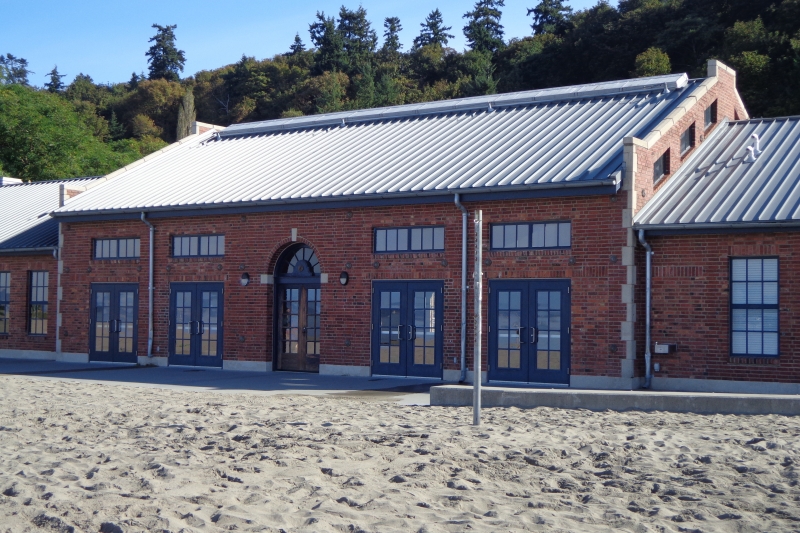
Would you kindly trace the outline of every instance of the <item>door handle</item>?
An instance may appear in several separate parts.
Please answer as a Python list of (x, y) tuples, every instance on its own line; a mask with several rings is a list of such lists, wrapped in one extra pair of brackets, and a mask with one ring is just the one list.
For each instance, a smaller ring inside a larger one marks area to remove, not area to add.
[(119, 322), (116, 318), (111, 320), (110, 331), (113, 332), (119, 332)]
[(195, 328), (193, 332), (192, 333), (196, 335), (200, 333), (200, 322), (198, 321), (191, 321), (190, 324), (194, 324), (195, 326)]
[(532, 329), (531, 327), (531, 343), (534, 344), (538, 343), (539, 330), (537, 328), (533, 327)]
[(307, 327), (303, 327), (302, 330), (303, 335), (306, 335), (307, 333)]
[(205, 324), (203, 321), (199, 321), (198, 324), (199, 325), (198, 329), (198, 333), (201, 334), (205, 333)]
[(405, 326), (399, 324), (397, 333), (398, 337), (398, 340), (404, 340), (402, 336), (403, 327)]
[(523, 331), (527, 327), (521, 326), (517, 330), (520, 341), (520, 344), (524, 344), (525, 343)]
[(413, 325), (408, 325), (408, 331), (407, 340), (414, 340), (416, 337), (416, 327), (412, 326)]

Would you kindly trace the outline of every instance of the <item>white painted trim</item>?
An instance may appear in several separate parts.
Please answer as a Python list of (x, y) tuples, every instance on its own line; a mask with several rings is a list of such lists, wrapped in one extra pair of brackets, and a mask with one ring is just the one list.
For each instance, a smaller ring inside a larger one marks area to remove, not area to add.
[(264, 372), (268, 372), (272, 371), (272, 362), (249, 361), (227, 360), (223, 360), (223, 364), (222, 369), (229, 371), (241, 371)]
[(155, 366), (164, 367), (168, 366), (168, 357), (157, 357), (137, 356), (137, 363), (142, 366)]
[(352, 376), (367, 377), (371, 376), (371, 368), (368, 366), (342, 365), (320, 364), (319, 369), (319, 373), (323, 375)]
[(652, 382), (652, 389), (660, 391), (699, 392), (752, 394), (800, 394), (800, 383), (788, 383), (745, 381), (680, 378), (665, 378), (654, 376)]

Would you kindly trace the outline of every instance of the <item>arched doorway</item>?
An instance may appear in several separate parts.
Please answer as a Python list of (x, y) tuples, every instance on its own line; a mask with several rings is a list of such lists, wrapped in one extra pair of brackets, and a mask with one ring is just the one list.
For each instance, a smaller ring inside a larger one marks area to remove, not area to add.
[(276, 307), (275, 337), (276, 341), (276, 370), (318, 372), (320, 356), (320, 314), (321, 308), (320, 293), (320, 268), (318, 258), (312, 249), (304, 245), (297, 245), (286, 249), (277, 262), (275, 273)]

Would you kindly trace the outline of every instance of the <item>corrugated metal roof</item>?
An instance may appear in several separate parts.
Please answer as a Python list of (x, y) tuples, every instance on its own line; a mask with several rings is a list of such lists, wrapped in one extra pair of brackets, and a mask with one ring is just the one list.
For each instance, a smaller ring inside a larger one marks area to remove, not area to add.
[[(479, 192), (607, 183), (622, 164), (622, 137), (643, 135), (686, 96), (699, 81), (689, 81), (684, 74), (653, 78), (459, 100), (233, 126), (221, 133), (207, 133), (131, 169), (59, 210), (55, 215), (92, 214), (262, 205)], [(505, 104), (489, 107), (489, 103), (500, 101)]]
[[(75, 179), (46, 181), (0, 186), (0, 250), (53, 247), (58, 245), (58, 224), (50, 218), (49, 213), (59, 206), (59, 185), (83, 189), (101, 179), (101, 176)], [(74, 199), (66, 202), (67, 206)]]
[[(635, 227), (648, 230), (663, 229), (689, 229), (761, 226), (768, 224), (800, 224), (800, 116), (771, 119), (759, 119), (721, 123), (717, 128), (635, 217)], [(758, 135), (762, 152), (754, 162), (747, 162), (747, 147), (754, 144), (753, 133)]]

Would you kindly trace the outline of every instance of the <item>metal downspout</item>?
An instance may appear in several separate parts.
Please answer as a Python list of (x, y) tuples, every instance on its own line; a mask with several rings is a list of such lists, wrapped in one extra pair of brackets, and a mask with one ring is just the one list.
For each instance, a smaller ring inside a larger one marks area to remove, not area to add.
[(461, 281), (461, 322), (460, 345), (460, 375), (459, 382), (462, 383), (466, 381), (467, 372), (466, 359), (467, 300), (467, 293), (468, 289), (467, 280), (467, 238), (468, 210), (460, 203), (460, 193), (455, 193), (455, 205), (462, 211), (462, 242)]
[(645, 239), (645, 231), (640, 229), (638, 233), (638, 239), (646, 251), (646, 303), (645, 307), (646, 319), (645, 324), (646, 344), (645, 359), (646, 371), (644, 388), (648, 390), (651, 386), (652, 377), (651, 368), (651, 361), (652, 357), (651, 350), (651, 291), (652, 269), (652, 256), (653, 254), (651, 245)]
[(155, 228), (146, 218), (145, 212), (141, 212), (141, 219), (149, 228), (149, 272), (148, 295), (148, 334), (147, 357), (152, 359), (153, 333), (153, 304), (154, 284), (153, 280), (154, 266), (154, 234)]

